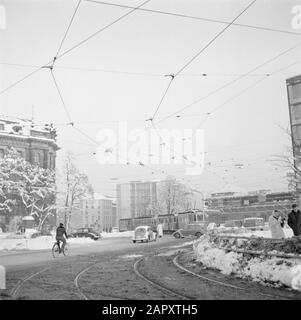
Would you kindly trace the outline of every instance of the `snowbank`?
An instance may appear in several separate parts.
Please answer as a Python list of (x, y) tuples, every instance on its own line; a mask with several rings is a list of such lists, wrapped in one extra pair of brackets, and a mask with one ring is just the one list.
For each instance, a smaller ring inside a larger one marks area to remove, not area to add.
[[(23, 250), (38, 250), (51, 249), (55, 241), (55, 238), (51, 236), (42, 236), (32, 239), (27, 239), (23, 238), (19, 239), (14, 239), (4, 238), (0, 239), (0, 251)], [(97, 243), (97, 242), (89, 238), (70, 238), (66, 241), (71, 245), (79, 245), (84, 244)]]
[[(254, 231), (241, 229), (239, 233), (239, 231), (234, 233), (227, 233), (227, 235), (233, 235), (235, 236), (242, 235), (246, 237), (256, 236), (261, 237), (267, 238), (271, 238), (271, 234), (270, 230), (258, 231)], [(294, 236), (291, 228), (284, 228), (283, 230), (285, 234), (286, 238), (290, 238)]]
[(253, 257), (246, 257), (241, 253), (231, 251), (229, 252), (219, 248), (211, 242), (209, 236), (206, 235), (195, 241), (193, 247), (197, 257), (197, 261), (202, 263), (206, 267), (220, 270), (223, 274), (228, 275), (233, 274), (242, 278), (255, 281), (260, 283), (277, 287), (280, 286), (286, 286), (301, 291), (301, 260), (297, 259), (286, 259), (274, 257), (273, 258)]

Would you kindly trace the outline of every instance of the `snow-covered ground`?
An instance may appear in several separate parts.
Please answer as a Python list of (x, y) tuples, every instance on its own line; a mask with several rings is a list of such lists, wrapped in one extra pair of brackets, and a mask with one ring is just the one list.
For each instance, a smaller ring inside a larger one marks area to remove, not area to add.
[[(51, 236), (41, 236), (36, 238), (32, 239), (23, 238), (19, 239), (4, 238), (0, 239), (0, 251), (21, 250), (36, 250), (51, 249), (55, 241), (55, 238)], [(95, 243), (95, 241), (89, 238), (70, 238), (66, 241), (71, 245), (79, 245), (84, 244)]]
[(118, 232), (108, 233), (103, 232), (100, 234), (104, 237), (102, 238), (107, 238), (124, 237), (132, 237), (134, 235), (134, 231), (126, 231), (122, 232)]
[[(271, 234), (270, 230), (259, 231), (253, 231), (249, 230), (241, 229), (241, 232), (236, 232), (232, 234), (233, 233), (227, 233), (227, 235), (240, 236), (240, 235), (245, 237), (258, 236), (258, 237), (271, 238)], [(293, 236), (293, 232), (291, 228), (284, 228), (283, 230), (285, 234), (286, 238), (294, 237)]]
[(265, 284), (276, 286), (286, 286), (301, 291), (301, 260), (297, 259), (285, 259), (273, 257), (269, 259), (260, 257), (255, 257), (247, 260), (241, 253), (231, 252), (227, 252), (210, 242), (208, 236), (204, 236), (195, 241), (193, 247), (197, 257), (197, 261), (201, 262), (203, 266), (216, 269), (227, 275), (233, 274), (237, 276)]
[[(40, 236), (31, 240), (30, 236), (37, 231), (33, 229), (27, 229), (25, 235), (17, 235), (13, 233), (0, 233), (0, 251), (21, 250), (36, 250), (51, 249), (55, 241), (55, 233), (52, 234), (52, 236)], [(92, 244), (97, 244), (98, 242), (89, 238), (68, 238), (67, 242), (71, 245)], [(128, 231), (126, 232), (106, 233), (102, 233), (103, 238), (112, 238), (123, 237), (128, 238), (133, 236), (133, 231)]]

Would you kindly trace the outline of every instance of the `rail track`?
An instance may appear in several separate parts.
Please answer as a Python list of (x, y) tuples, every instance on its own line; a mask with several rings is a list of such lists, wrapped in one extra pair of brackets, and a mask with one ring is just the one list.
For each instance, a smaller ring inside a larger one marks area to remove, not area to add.
[(187, 296), (180, 293), (176, 291), (166, 287), (165, 285), (161, 284), (158, 282), (151, 279), (145, 275), (142, 274), (140, 270), (139, 272), (139, 263), (141, 263), (143, 261), (144, 257), (142, 257), (134, 263), (133, 268), (134, 271), (138, 277), (139, 277), (148, 283), (162, 291), (164, 291), (173, 296), (178, 297), (181, 299), (186, 300), (192, 300), (196, 298), (188, 296)]
[(44, 268), (39, 271), (32, 274), (31, 275), (24, 278), (18, 281), (17, 285), (13, 287), (14, 288), (10, 291), (10, 295), (13, 299), (17, 299), (17, 297), (18, 293), (23, 285), (29, 280), (30, 280), (44, 272), (53, 268), (54, 267), (48, 267)]
[[(163, 283), (158, 279), (154, 279), (143, 272), (142, 263), (146, 258), (152, 258), (158, 255), (149, 253), (129, 264), (126, 270), (126, 272), (134, 273), (138, 280), (143, 281), (140, 283), (147, 283), (149, 287), (153, 287), (159, 296), (164, 295), (162, 299), (175, 298), (182, 300), (193, 300), (197, 299), (198, 294), (192, 294), (196, 296), (191, 296), (170, 287)], [(130, 298), (124, 294), (119, 295), (109, 294), (98, 292), (93, 297), (93, 294), (89, 293), (89, 286), (85, 287), (80, 285), (80, 281), (83, 275), (92, 269), (104, 262), (103, 260), (94, 261), (88, 265), (87, 264), (78, 272), (69, 278), (67, 285), (71, 285), (70, 290), (75, 289), (75, 293), (80, 299), (87, 300), (93, 300), (102, 298), (106, 299), (133, 300), (137, 300), (137, 298)], [(219, 286), (226, 287), (230, 289), (239, 290), (247, 292), (251, 288), (228, 283), (221, 280), (212, 278), (209, 276), (193, 272), (180, 264), (179, 259), (180, 255), (178, 254), (171, 260), (174, 267), (182, 272), (185, 282), (185, 274), (192, 276), (201, 281), (206, 282)], [(27, 282), (39, 276), (44, 273), (53, 271), (53, 269), (59, 266), (56, 262), (55, 265), (48, 266), (28, 275), (17, 282), (17, 284), (10, 290), (10, 297), (17, 300), (23, 287)], [(256, 294), (269, 298), (290, 300), (294, 300), (297, 298), (286, 296), (286, 295), (258, 292)], [(125, 281), (138, 281), (132, 278)], [(119, 255), (114, 257), (119, 259), (123, 255)], [(162, 265), (166, 262), (163, 260)], [(66, 267), (70, 267), (69, 263)], [(138, 293), (140, 287), (138, 285)], [(47, 285), (51, 284), (48, 281)], [(149, 293), (151, 298), (152, 293)]]
[[(179, 255), (177, 255), (172, 261), (175, 266), (181, 270), (195, 277), (208, 282), (221, 286), (243, 291), (250, 290), (247, 288), (241, 287), (217, 280), (198, 274), (188, 269), (181, 265), (178, 261)], [(256, 293), (261, 296), (265, 296), (265, 297), (290, 300), (295, 300), (295, 299), (285, 296), (273, 294), (269, 294), (260, 292)]]

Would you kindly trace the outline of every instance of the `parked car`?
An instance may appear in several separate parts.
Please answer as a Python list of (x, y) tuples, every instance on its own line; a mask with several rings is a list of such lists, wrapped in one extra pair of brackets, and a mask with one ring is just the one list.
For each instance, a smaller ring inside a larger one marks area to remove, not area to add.
[(262, 218), (256, 217), (253, 217), (249, 218), (245, 218), (243, 222), (243, 226), (245, 229), (256, 230), (264, 230), (265, 226), (264, 223), (264, 219)]
[(136, 243), (137, 241), (146, 242), (152, 241), (156, 241), (157, 235), (155, 232), (153, 232), (150, 226), (139, 226), (135, 228), (134, 235), (132, 239), (133, 243)]
[(97, 240), (102, 238), (101, 234), (95, 231), (91, 228), (81, 228), (79, 229), (78, 229), (74, 232), (70, 233), (69, 236), (72, 237), (76, 238), (83, 237), (90, 238), (94, 240)]
[(206, 233), (208, 223), (204, 222), (205, 223), (201, 223), (187, 224), (186, 227), (185, 227), (174, 232), (173, 235), (176, 238), (183, 238), (189, 236), (195, 236), (198, 238), (204, 234)]
[(116, 233), (119, 232), (119, 228), (117, 227), (113, 227), (111, 231), (112, 233)]

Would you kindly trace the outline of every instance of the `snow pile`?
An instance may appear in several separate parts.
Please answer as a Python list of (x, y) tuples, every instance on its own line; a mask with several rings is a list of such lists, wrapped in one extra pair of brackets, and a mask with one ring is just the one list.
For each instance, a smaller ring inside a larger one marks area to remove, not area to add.
[[(246, 237), (256, 236), (261, 237), (267, 238), (271, 238), (271, 234), (270, 230), (260, 231), (261, 230), (255, 231), (253, 231), (244, 229), (240, 229), (240, 230), (234, 233), (228, 233), (228, 235), (233, 235), (237, 236), (238, 235), (242, 235)], [(293, 232), (291, 228), (283, 228), (286, 238), (294, 237), (293, 236)]]
[(233, 273), (240, 273), (240, 262), (242, 259), (242, 254), (231, 252), (227, 253), (223, 250), (216, 247), (210, 242), (208, 237), (204, 236), (195, 242), (193, 246), (195, 251), (197, 255), (197, 260), (203, 264), (207, 267), (220, 270), (224, 274), (229, 275)]
[(220, 270), (222, 274), (228, 275), (232, 274), (243, 278), (264, 284), (277, 287), (282, 286), (290, 287), (301, 291), (301, 259), (286, 259), (274, 257), (272, 258), (246, 255), (232, 251), (228, 252), (219, 247), (216, 243), (212, 242), (209, 236), (204, 235), (192, 245), (197, 257), (197, 261), (202, 263), (206, 267)]
[(133, 237), (134, 235), (134, 231), (125, 231), (123, 232), (118, 232), (108, 233), (102, 232), (101, 234), (103, 238), (110, 238), (117, 237), (115, 238), (122, 237), (128, 237), (126, 238)]
[[(24, 250), (42, 250), (47, 249), (51, 250), (52, 247), (55, 242), (55, 238), (51, 236), (40, 236), (33, 239), (24, 239), (26, 238), (16, 239), (4, 238), (0, 239), (0, 251)], [(89, 238), (67, 238), (67, 243), (71, 245), (80, 245), (87, 244), (96, 243), (98, 242)]]

